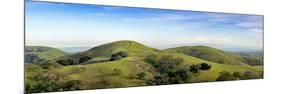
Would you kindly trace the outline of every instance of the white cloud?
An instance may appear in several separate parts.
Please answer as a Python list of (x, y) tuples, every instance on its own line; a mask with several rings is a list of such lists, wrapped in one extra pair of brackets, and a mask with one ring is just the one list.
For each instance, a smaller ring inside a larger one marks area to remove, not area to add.
[(248, 29), (263, 29), (263, 21), (261, 16), (250, 16), (243, 19), (243, 20), (235, 24), (237, 26)]
[(259, 27), (259, 24), (251, 22), (243, 22), (241, 23), (237, 23), (236, 25), (241, 27), (250, 28), (255, 27)]
[(262, 29), (250, 28), (252, 29), (248, 29), (248, 31), (259, 33), (262, 33), (264, 31)]
[(192, 17), (182, 15), (178, 14), (168, 14), (164, 15), (158, 15), (153, 17), (147, 18), (135, 18), (131, 17), (129, 18), (125, 18), (122, 20), (130, 22), (135, 21), (174, 21), (183, 20), (192, 19)]

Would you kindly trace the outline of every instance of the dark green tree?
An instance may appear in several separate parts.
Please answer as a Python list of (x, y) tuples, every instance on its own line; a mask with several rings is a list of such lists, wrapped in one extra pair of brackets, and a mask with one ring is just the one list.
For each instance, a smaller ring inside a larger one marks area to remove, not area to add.
[(91, 59), (92, 58), (88, 56), (84, 56), (79, 59), (79, 63), (83, 63)]
[(118, 54), (123, 58), (128, 57), (130, 55), (128, 53), (124, 51), (120, 51)]
[(206, 63), (201, 63), (200, 65), (200, 69), (203, 70), (210, 70), (211, 69), (211, 65), (210, 65)]
[(198, 65), (191, 65), (189, 71), (193, 73), (198, 73), (200, 68), (200, 66)]

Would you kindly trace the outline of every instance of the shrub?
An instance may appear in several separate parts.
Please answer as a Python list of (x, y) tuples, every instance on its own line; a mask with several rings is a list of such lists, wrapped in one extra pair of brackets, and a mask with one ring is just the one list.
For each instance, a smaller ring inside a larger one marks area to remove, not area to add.
[(69, 65), (73, 65), (74, 64), (73, 60), (67, 59), (63, 59), (55, 61), (60, 64), (65, 66)]
[(234, 76), (230, 73), (225, 71), (221, 72), (220, 71), (220, 76), (215, 80), (218, 81), (226, 81), (233, 80), (237, 80), (238, 78)]
[(73, 67), (72, 69), (71, 67), (71, 72), (72, 74), (77, 73), (83, 72), (87, 70), (86, 69), (85, 67)]
[(48, 69), (61, 67), (61, 65), (56, 63), (48, 62), (41, 62), (43, 63), (38, 63), (38, 65), (42, 67), (44, 69)]
[(179, 58), (174, 58), (173, 56), (169, 55), (165, 56), (161, 56), (157, 61), (158, 62), (153, 65), (158, 71), (158, 72), (162, 73), (161, 72), (163, 73), (168, 72), (168, 71), (173, 69), (178, 65), (183, 62), (183, 59), (178, 57)]
[(50, 72), (43, 72), (36, 74), (31, 78), (30, 79), (34, 80), (35, 83), (29, 83), (31, 84), (26, 86), (28, 90), (27, 92), (35, 92), (33, 93), (38, 92), (36, 93), (43, 92), (48, 92), (59, 91), (59, 89), (63, 88), (61, 81), (63, 81), (63, 82), (67, 79), (67, 75), (63, 73), (57, 72), (52, 72), (48, 71)]
[(80, 90), (87, 89), (86, 84), (86, 82), (81, 80), (69, 80), (71, 81), (67, 81), (64, 86), (64, 88), (63, 86), (64, 90)]
[(121, 57), (120, 54), (116, 53), (117, 54), (112, 54), (110, 60), (111, 61), (122, 59), (122, 55)]
[(137, 74), (137, 79), (141, 79), (142, 80), (146, 78), (144, 78), (146, 74), (143, 72), (141, 72)]
[(189, 71), (193, 73), (198, 73), (200, 68), (200, 66), (198, 65), (191, 65)]
[(242, 77), (240, 78), (243, 79), (252, 79), (259, 78), (259, 76), (251, 71), (245, 71)]
[[(180, 83), (187, 82), (188, 79), (190, 74), (189, 75), (189, 71), (185, 69), (177, 69), (177, 66), (183, 62), (184, 60), (182, 58), (178, 57), (174, 57), (171, 55), (164, 55), (158, 58), (157, 57), (156, 55), (147, 55), (144, 60), (146, 62), (152, 64), (152, 66), (161, 74), (154, 76), (154, 80), (148, 80), (147, 79), (146, 84), (151, 85), (158, 85), (171, 84), (175, 84)], [(140, 73), (139, 75), (141, 75)]]
[(36, 60), (40, 58), (35, 54), (31, 53), (29, 53), (25, 54), (25, 55), (24, 59), (25, 57), (25, 62), (28, 63), (34, 63), (35, 61)]
[(127, 57), (128, 57), (128, 53), (124, 51), (120, 51), (120, 52), (112, 54), (110, 59), (108, 60), (112, 61), (117, 60)]
[(157, 63), (157, 56), (153, 54), (151, 55), (147, 55), (144, 60), (145, 62), (150, 63), (153, 65)]
[(122, 58), (128, 57), (128, 53), (124, 51), (120, 51), (118, 54), (122, 57), (124, 57)]
[(203, 70), (210, 70), (211, 68), (211, 66), (209, 64), (205, 63), (201, 63), (200, 65), (200, 69)]
[(117, 76), (123, 74), (122, 70), (120, 69), (113, 69), (112, 75), (115, 76)]
[(101, 85), (101, 87), (106, 88), (110, 86), (112, 82), (111, 83), (112, 79), (110, 76), (103, 76), (100, 78), (100, 82), (99, 82)]
[(238, 72), (234, 72), (233, 75), (234, 76), (241, 79), (242, 77), (242, 75)]
[(169, 78), (169, 82), (172, 84), (177, 84), (187, 82), (189, 77), (190, 76), (189, 71), (188, 71), (184, 69), (179, 69), (175, 71), (169, 71), (168, 74)]
[(79, 60), (79, 63), (82, 63), (87, 61), (91, 59), (91, 57), (87, 56), (83, 56), (85, 57), (81, 57)]
[(155, 76), (153, 82), (158, 85), (161, 85), (170, 84), (169, 79), (170, 78), (163, 76), (165, 75), (157, 75), (159, 76)]

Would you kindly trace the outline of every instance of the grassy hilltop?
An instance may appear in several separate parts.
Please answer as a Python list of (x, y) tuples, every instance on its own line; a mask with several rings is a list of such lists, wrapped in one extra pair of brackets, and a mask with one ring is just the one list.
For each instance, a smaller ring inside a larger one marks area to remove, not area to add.
[(161, 50), (149, 47), (134, 41), (118, 41), (110, 43), (95, 47), (87, 51), (77, 53), (69, 55), (64, 54), (64, 56), (55, 58), (43, 62), (26, 65), (26, 72), (25, 82), (26, 92), (45, 92), (88, 89), (109, 88), (139, 86), (151, 85), (172, 84), (213, 81), (235, 80), (244, 79), (255, 79), (263, 77), (263, 66), (251, 66), (242, 62), (246, 61), (238, 55), (223, 51), (218, 49), (202, 46), (188, 46)]
[(222, 64), (239, 65), (245, 65), (243, 58), (239, 56), (238, 55), (223, 51), (218, 49), (205, 46), (182, 46), (184, 47), (179, 47), (167, 49), (165, 51), (171, 52), (180, 53), (187, 55), (193, 56), (204, 60), (215, 62)]
[(35, 61), (40, 59), (51, 60), (57, 58), (61, 56), (65, 56), (66, 54), (66, 53), (58, 49), (44, 46), (26, 46), (25, 49), (25, 63), (30, 63), (35, 62)]

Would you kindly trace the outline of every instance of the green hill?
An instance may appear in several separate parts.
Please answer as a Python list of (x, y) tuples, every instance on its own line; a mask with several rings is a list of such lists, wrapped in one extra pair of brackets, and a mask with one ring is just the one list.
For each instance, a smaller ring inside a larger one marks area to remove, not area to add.
[(213, 62), (216, 62), (222, 64), (239, 65), (248, 65), (242, 62), (246, 62), (245, 61), (243, 58), (238, 55), (223, 51), (218, 49), (205, 46), (185, 46), (181, 47), (177, 47), (164, 50), (168, 52), (179, 53), (192, 56), (205, 60)]
[[(89, 62), (94, 61), (106, 60), (110, 59), (111, 55), (115, 53), (117, 53), (121, 51), (127, 52), (130, 56), (142, 56), (142, 57), (147, 54), (152, 53), (159, 52), (161, 51), (153, 48), (151, 48), (141, 44), (134, 41), (122, 40), (124, 41), (118, 41), (110, 43), (109, 43), (95, 47), (87, 51), (73, 54), (68, 56), (62, 57), (65, 59), (70, 59), (74, 61), (74, 63), (79, 63), (79, 59), (86, 56), (91, 58), (92, 59), (87, 61)], [(83, 63), (85, 63), (84, 61)]]
[(66, 53), (58, 49), (49, 47), (41, 46), (26, 46), (25, 49), (25, 63), (32, 63), (37, 60), (42, 59), (46, 60), (50, 60), (66, 55)]
[[(28, 92), (39, 92), (44, 91), (44, 92), (64, 90), (73, 90), (90, 89), (111, 88), (115, 88), (135, 86), (154, 85), (147, 83), (148, 81), (158, 79), (156, 76), (162, 73), (157, 68), (144, 60), (150, 55), (155, 55), (159, 58), (167, 56), (174, 58), (182, 58), (182, 63), (171, 69), (170, 72), (180, 69), (188, 70), (190, 65), (197, 65), (202, 63), (206, 63), (212, 66), (210, 70), (203, 70), (191, 76), (187, 76), (189, 79), (186, 83), (214, 81), (219, 77), (221, 72), (226, 71), (232, 73), (237, 72), (241, 73), (250, 72), (255, 75), (262, 75), (263, 71), (263, 66), (246, 66), (238, 64), (221, 64), (216, 62), (208, 61), (189, 55), (184, 54), (177, 52), (172, 52), (175, 50), (165, 51), (154, 49), (133, 41), (119, 41), (110, 43), (95, 47), (87, 51), (70, 55), (55, 59), (52, 61), (47, 62), (47, 64), (39, 65), (26, 65), (26, 69), (25, 86)], [(92, 59), (86, 62), (88, 63), (76, 64), (69, 66), (63, 66), (56, 63), (57, 60), (70, 59), (80, 59), (87, 56)], [(111, 55), (120, 51), (128, 52), (128, 56), (118, 60), (110, 61), (107, 60), (102, 62), (96, 63), (91, 63), (98, 59), (109, 59)], [(227, 52), (221, 52), (220, 50), (211, 48), (202, 47), (209, 50), (209, 52), (213, 52), (224, 54)], [(169, 58), (162, 58), (159, 62), (166, 62)], [(228, 54), (222, 58), (232, 57)], [(146, 74), (142, 76), (144, 77), (138, 76), (141, 74)], [(72, 81), (79, 81), (71, 84)], [(57, 80), (53, 80), (52, 76)], [(260, 76), (255, 78), (262, 78)], [(165, 68), (169, 68), (167, 65)], [(41, 77), (43, 79), (37, 79)], [(42, 80), (48, 80), (46, 81), (40, 81)], [(45, 86), (41, 86), (42, 83)], [(211, 50), (216, 50), (214, 51), (210, 51)]]

